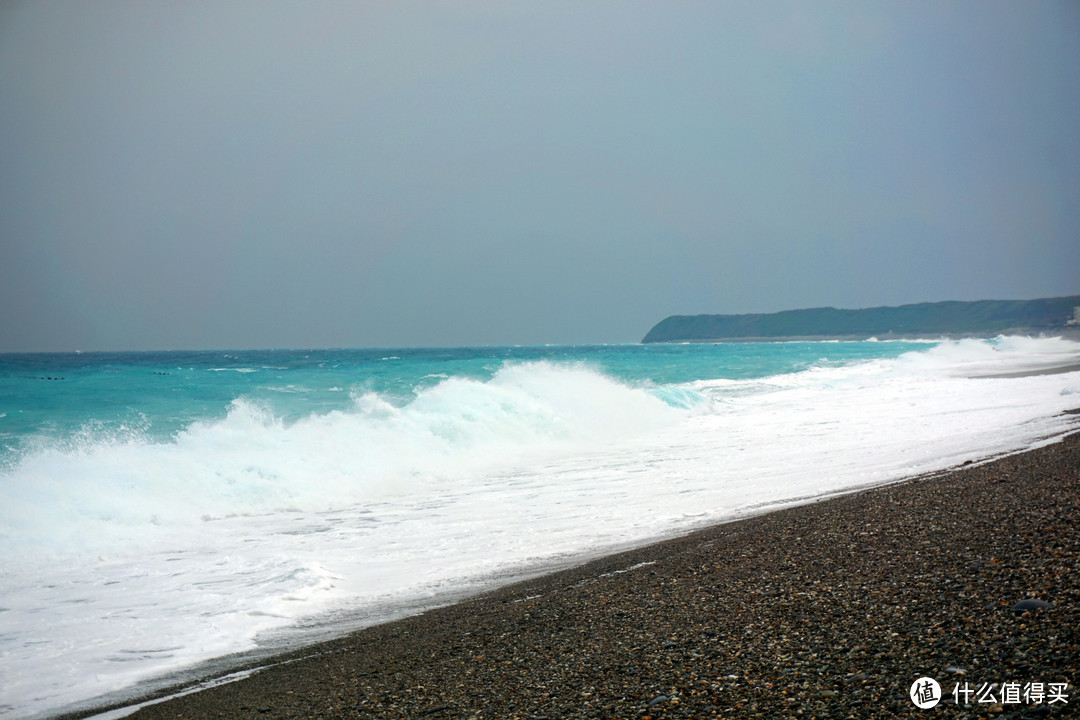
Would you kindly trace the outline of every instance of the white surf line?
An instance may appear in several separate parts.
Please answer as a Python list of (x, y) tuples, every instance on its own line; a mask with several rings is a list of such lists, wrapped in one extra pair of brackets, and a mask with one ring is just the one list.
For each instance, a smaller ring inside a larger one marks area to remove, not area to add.
[(215, 687), (244, 679), (272, 665), (265, 665), (254, 668), (239, 671), (198, 683), (181, 691), (157, 698), (132, 705), (121, 707), (88, 717), (86, 720), (114, 720), (128, 716), (143, 708)]
[(296, 662), (321, 655), (322, 653), (315, 653), (305, 656), (278, 661), (259, 666), (230, 673), (202, 681), (180, 691), (132, 705), (125, 706), (87, 717), (85, 720), (114, 720), (128, 716), (143, 708), (216, 687), (228, 684), (245, 679), (265, 669)]

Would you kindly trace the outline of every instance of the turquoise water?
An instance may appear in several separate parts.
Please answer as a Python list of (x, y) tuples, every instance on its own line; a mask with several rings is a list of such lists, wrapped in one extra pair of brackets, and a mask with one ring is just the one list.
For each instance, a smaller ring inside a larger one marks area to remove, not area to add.
[(420, 392), (452, 377), (486, 381), (507, 364), (537, 362), (585, 365), (626, 384), (660, 389), (699, 380), (725, 379), (742, 380), (796, 372), (814, 366), (896, 357), (906, 352), (926, 348), (927, 343), (909, 342), (765, 343), (407, 349), (231, 351), (0, 355), (0, 465), (8, 464), (27, 448), (46, 440), (54, 442), (136, 433), (152, 439), (166, 439), (197, 421), (225, 418), (233, 401), (242, 398), (262, 405), (287, 423), (312, 414), (349, 410), (358, 394), (374, 393), (397, 407), (407, 404)]

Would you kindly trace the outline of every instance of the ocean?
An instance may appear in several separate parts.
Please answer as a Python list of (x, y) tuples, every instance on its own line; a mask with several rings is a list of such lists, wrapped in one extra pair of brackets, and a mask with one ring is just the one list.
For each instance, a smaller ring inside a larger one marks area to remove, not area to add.
[(999, 337), (994, 339), (426, 349), (45, 354), (0, 355), (0, 718), (36, 718), (103, 704), (264, 655), (447, 602), (513, 580), (707, 525), (1047, 444), (1080, 427), (1080, 416), (1063, 413), (1080, 406), (1080, 371), (1031, 374), (1080, 364), (1080, 343), (1058, 338)]

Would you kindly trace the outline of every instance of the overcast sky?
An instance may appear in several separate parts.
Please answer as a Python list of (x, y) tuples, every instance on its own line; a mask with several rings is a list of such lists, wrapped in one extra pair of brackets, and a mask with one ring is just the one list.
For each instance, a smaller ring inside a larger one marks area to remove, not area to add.
[(1080, 294), (1080, 2), (1056, 2), (295, 2), (7, 1), (0, 5), (0, 351), (385, 346), (634, 342), (669, 314), (768, 312), (799, 307), (864, 307), (939, 300), (1010, 299)]

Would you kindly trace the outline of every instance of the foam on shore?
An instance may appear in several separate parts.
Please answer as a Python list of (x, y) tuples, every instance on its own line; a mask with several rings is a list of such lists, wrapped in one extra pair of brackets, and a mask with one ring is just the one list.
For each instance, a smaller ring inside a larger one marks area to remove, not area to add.
[[(1073, 674), (1080, 645), (1080, 527), (1075, 520), (1080, 501), (1080, 434), (1041, 448), (946, 474), (836, 498), (722, 525), (613, 556), (303, 650), (238, 681), (139, 709), (136, 719), (206, 716), (299, 718), (321, 713), (339, 717), (670, 716), (779, 717), (798, 709), (815, 714), (877, 718), (917, 716), (906, 691), (918, 677), (937, 678), (951, 706), (954, 687), (1012, 682), (1053, 686), (1072, 704), (1077, 701)], [(1013, 610), (1024, 599), (1040, 599), (1049, 606), (1035, 611)], [(1045, 705), (1041, 708), (1058, 715), (1071, 705)]]

